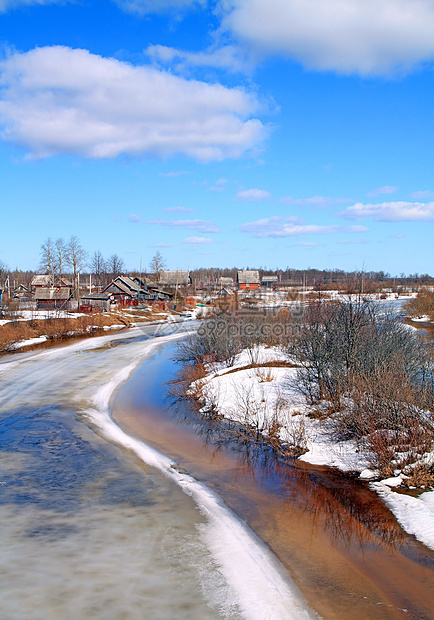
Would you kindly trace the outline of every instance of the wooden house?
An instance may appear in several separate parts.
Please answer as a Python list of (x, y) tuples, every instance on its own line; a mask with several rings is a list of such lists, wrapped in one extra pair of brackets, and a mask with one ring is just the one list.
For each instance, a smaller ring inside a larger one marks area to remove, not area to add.
[(49, 310), (58, 309), (66, 310), (69, 309), (69, 304), (71, 297), (71, 290), (64, 287), (37, 287), (35, 294), (36, 308)]
[(258, 270), (247, 270), (245, 271), (238, 271), (237, 277), (238, 285), (239, 290), (252, 290), (259, 289), (261, 280), (260, 279)]
[(88, 311), (92, 312), (93, 310), (102, 311), (109, 311), (112, 303), (115, 303), (114, 296), (109, 293), (96, 293), (92, 294), (87, 294), (81, 295), (81, 309), (84, 311)]
[(191, 279), (189, 271), (163, 271), (160, 275), (159, 286), (163, 288), (171, 288), (169, 289), (183, 288), (191, 285)]
[(139, 295), (142, 290), (141, 285), (131, 278), (126, 276), (118, 276), (105, 288), (103, 289), (102, 293), (109, 294), (114, 302), (118, 303), (122, 306), (133, 306), (138, 304)]
[(279, 280), (278, 276), (274, 276), (272, 275), (270, 276), (263, 276), (261, 282), (263, 287), (273, 288), (279, 285)]
[(50, 286), (53, 284), (51, 275), (35, 275), (31, 281), (31, 285), (34, 289), (51, 287)]

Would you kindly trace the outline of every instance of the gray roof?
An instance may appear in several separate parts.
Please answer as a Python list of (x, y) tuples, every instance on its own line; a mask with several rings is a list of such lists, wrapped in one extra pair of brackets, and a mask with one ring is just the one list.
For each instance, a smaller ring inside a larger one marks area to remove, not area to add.
[(103, 293), (95, 293), (93, 294), (87, 294), (81, 295), (81, 299), (83, 300), (87, 300), (92, 301), (92, 300), (99, 301), (97, 300), (104, 301), (109, 301), (111, 298), (111, 296), (108, 292), (107, 294)]
[(70, 289), (64, 287), (60, 288), (46, 287), (48, 288), (40, 288), (36, 290), (35, 295), (35, 300), (67, 300), (71, 297)]
[(277, 277), (279, 276), (270, 275), (272, 276), (263, 276), (262, 278), (262, 282), (277, 282), (279, 278)]
[(31, 283), (32, 286), (41, 286), (48, 287), (51, 281), (51, 276), (49, 275), (35, 275), (32, 280)]
[(234, 295), (234, 292), (231, 290), (227, 288), (223, 287), (217, 294), (219, 296), (230, 296)]
[(232, 286), (234, 282), (233, 278), (231, 277), (220, 277), (219, 282), (223, 287), (228, 286)]
[(238, 275), (237, 278), (239, 283), (243, 283), (248, 284), (256, 283), (259, 284), (260, 282), (259, 271), (255, 270), (249, 270), (245, 271), (238, 271)]
[(189, 271), (164, 271), (160, 273), (160, 280), (159, 284), (162, 285), (183, 286), (187, 286), (190, 282)]
[(142, 290), (139, 284), (129, 277), (125, 276), (119, 276), (114, 280), (105, 288), (103, 292), (117, 292), (113, 289), (117, 288), (121, 292), (127, 295), (134, 297)]

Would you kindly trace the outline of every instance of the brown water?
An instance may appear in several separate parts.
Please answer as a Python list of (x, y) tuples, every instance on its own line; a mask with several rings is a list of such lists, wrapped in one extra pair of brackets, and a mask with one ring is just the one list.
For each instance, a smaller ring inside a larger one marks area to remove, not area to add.
[(410, 618), (420, 620), (434, 618), (434, 553), (403, 531), (390, 512), (367, 484), (329, 469), (296, 462), (292, 465), (282, 464), (250, 449), (243, 449), (225, 436), (215, 424), (199, 420), (195, 414), (186, 408), (176, 411), (167, 407), (165, 382), (175, 369), (172, 360), (173, 346), (167, 346), (137, 370), (117, 393), (113, 405), (113, 417), (123, 429), (176, 460), (179, 465), (219, 494), (233, 511), (245, 520), (281, 561), (312, 607), (325, 619), (352, 620)]

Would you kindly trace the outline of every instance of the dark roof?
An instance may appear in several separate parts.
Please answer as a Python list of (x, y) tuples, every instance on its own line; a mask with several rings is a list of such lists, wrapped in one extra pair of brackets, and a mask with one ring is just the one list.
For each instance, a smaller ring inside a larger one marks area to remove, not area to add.
[(97, 293), (93, 294), (87, 294), (81, 295), (81, 300), (88, 300), (90, 301), (95, 300), (109, 301), (111, 297), (112, 296), (108, 293)]
[(217, 294), (219, 296), (230, 296), (234, 295), (234, 292), (231, 290), (227, 288), (223, 287)]
[(135, 298), (142, 289), (139, 283), (127, 276), (118, 276), (105, 288), (103, 292), (112, 292), (116, 293), (116, 290), (113, 290), (113, 288), (117, 288), (122, 294), (128, 295)]

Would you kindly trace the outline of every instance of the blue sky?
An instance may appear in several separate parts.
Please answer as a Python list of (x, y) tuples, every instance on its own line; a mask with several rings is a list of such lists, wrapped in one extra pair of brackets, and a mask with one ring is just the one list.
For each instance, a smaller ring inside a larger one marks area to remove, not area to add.
[(121, 255), (129, 269), (145, 267), (158, 249), (171, 269), (202, 266), (276, 267), (384, 270), (393, 273), (434, 273), (433, 228), (434, 216), (434, 117), (433, 112), (434, 2), (428, 0), (245, 0), (0, 0), (0, 259), (12, 268), (37, 269), (41, 243), (47, 238), (78, 236), (86, 250)]

